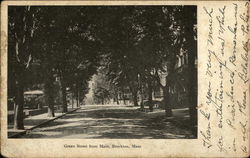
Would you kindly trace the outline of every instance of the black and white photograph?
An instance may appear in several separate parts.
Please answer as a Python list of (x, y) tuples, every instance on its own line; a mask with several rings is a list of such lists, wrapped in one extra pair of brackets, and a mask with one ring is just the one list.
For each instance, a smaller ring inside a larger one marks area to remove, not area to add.
[(24, 139), (131, 139), (197, 139), (197, 94), (198, 90), (197, 67), (197, 6), (193, 5), (79, 5), (75, 6), (57, 5), (50, 6), (42, 5), (8, 5), (7, 75), (7, 124), (8, 139)]

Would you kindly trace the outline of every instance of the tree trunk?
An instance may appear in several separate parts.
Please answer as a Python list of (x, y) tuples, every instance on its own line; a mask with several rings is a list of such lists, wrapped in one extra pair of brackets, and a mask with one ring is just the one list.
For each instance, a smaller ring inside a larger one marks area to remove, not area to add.
[(138, 106), (137, 93), (137, 91), (135, 90), (133, 90), (132, 93), (134, 106)]
[(71, 92), (71, 98), (72, 110), (74, 108), (73, 103), (74, 105), (74, 101), (73, 92)]
[(122, 90), (122, 96), (124, 105), (126, 105), (126, 102), (124, 90)]
[(153, 110), (153, 106), (152, 95), (152, 81), (150, 80), (148, 80), (148, 101), (149, 109), (152, 113)]
[(172, 107), (170, 99), (170, 87), (173, 82), (171, 81), (174, 81), (174, 74), (176, 70), (175, 71), (175, 66), (177, 61), (176, 60), (176, 56), (173, 54), (177, 54), (179, 53), (178, 50), (180, 50), (176, 48), (175, 50), (174, 48), (175, 53), (173, 53), (171, 57), (171, 61), (169, 65), (168, 75), (166, 77), (166, 84), (164, 88), (163, 88), (165, 108), (166, 117), (172, 117), (173, 115), (172, 111)]
[(104, 97), (102, 95), (101, 102), (103, 106), (104, 104)]
[[(197, 104), (197, 91), (196, 93), (197, 87), (197, 71), (195, 67), (195, 58), (197, 55), (197, 48), (196, 43), (194, 39), (194, 33), (193, 29), (194, 25), (196, 22), (193, 14), (191, 10), (187, 8), (185, 10), (185, 14), (186, 18), (189, 18), (190, 20), (185, 21), (185, 29), (187, 42), (188, 54), (188, 70), (190, 75), (188, 77), (188, 87), (189, 105), (190, 121), (193, 127), (194, 127), (197, 125), (197, 108), (196, 110)], [(197, 130), (194, 128), (195, 134), (197, 134)]]
[(141, 82), (140, 93), (141, 99), (140, 97), (141, 100), (140, 105), (141, 109), (144, 109), (144, 103), (143, 102), (144, 100), (143, 87)]
[(117, 105), (119, 105), (119, 96), (117, 92), (116, 93), (115, 95), (116, 99)]
[(78, 87), (77, 94), (77, 107), (80, 107), (80, 92)]
[(65, 81), (64, 75), (62, 73), (61, 82), (62, 96), (62, 112), (65, 113), (68, 111), (67, 106), (66, 90)]
[(23, 122), (24, 118), (23, 114), (24, 98), (24, 92), (23, 81), (23, 77), (24, 71), (22, 72), (17, 72), (20, 73), (16, 75), (16, 81), (15, 86), (16, 86), (15, 90), (16, 88), (14, 103), (15, 101), (14, 106), (14, 129), (24, 129), (24, 125)]
[(193, 57), (189, 57), (189, 61), (188, 66), (189, 66), (188, 70), (189, 68), (189, 73), (190, 75), (188, 77), (188, 86), (189, 92), (188, 90), (189, 102), (189, 106), (190, 120), (192, 125), (197, 125), (197, 112), (196, 108), (197, 104), (197, 91), (196, 93), (195, 89), (197, 86), (197, 80), (196, 78), (197, 74), (195, 70), (194, 61)]
[[(55, 116), (54, 111), (54, 104), (53, 89), (53, 75), (51, 71), (49, 70), (50, 72), (47, 73), (48, 77), (47, 75), (44, 87), (45, 99), (45, 103), (48, 107), (48, 117), (53, 117)], [(48, 69), (50, 69), (49, 67)]]
[(79, 107), (79, 102), (78, 89), (78, 84), (76, 84), (76, 107)]
[(164, 87), (163, 88), (163, 94), (164, 98), (165, 110), (166, 117), (170, 117), (174, 114), (172, 114), (172, 109), (170, 103), (170, 97), (169, 88), (169, 84), (168, 84)]

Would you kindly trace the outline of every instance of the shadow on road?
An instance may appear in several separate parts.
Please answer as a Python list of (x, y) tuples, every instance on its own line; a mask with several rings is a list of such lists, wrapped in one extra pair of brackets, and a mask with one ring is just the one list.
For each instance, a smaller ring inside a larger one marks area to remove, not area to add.
[(45, 126), (40, 128), (35, 129), (26, 135), (22, 136), (22, 138), (86, 138), (97, 139), (101, 138), (116, 139), (180, 139), (194, 138), (194, 137), (189, 129), (176, 126), (174, 123), (166, 119), (164, 115), (157, 115), (154, 117), (150, 117), (150, 114), (144, 113), (139, 111), (135, 109), (127, 108), (98, 108), (94, 109), (86, 110), (81, 109), (71, 114), (67, 114), (67, 115), (59, 119), (49, 123)]

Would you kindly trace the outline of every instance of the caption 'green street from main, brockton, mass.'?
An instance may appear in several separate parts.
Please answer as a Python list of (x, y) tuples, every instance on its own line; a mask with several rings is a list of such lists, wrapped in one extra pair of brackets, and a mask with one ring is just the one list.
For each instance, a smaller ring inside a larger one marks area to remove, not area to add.
[(95, 144), (87, 144), (89, 145), (85, 144), (64, 144), (64, 148), (142, 148), (142, 146), (141, 145), (131, 144), (132, 145), (122, 144), (123, 145), (119, 144), (97, 144), (99, 145)]

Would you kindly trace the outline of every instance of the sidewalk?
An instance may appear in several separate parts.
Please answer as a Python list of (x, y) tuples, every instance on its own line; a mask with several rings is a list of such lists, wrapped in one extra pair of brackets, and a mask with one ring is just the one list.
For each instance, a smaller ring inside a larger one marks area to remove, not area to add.
[(161, 109), (154, 109), (154, 111), (152, 112), (147, 112), (145, 113), (145, 117), (148, 117), (154, 119), (158, 119), (164, 122), (172, 122), (176, 126), (180, 128), (185, 129), (191, 130), (194, 135), (198, 134), (197, 133), (197, 124), (196, 126), (192, 126), (190, 122), (189, 108), (181, 108), (179, 109), (172, 109), (173, 115), (172, 117), (166, 117), (165, 114), (165, 110)]
[(59, 118), (67, 114), (75, 111), (79, 109), (80, 109), (80, 107), (78, 108), (73, 108), (75, 109), (69, 108), (67, 113), (55, 112), (55, 117), (48, 118), (47, 115), (47, 113), (39, 114), (40, 115), (31, 116), (27, 118), (24, 119), (24, 130), (14, 130), (13, 127), (13, 122), (12, 124), (8, 124), (8, 138), (16, 138), (20, 135), (24, 134), (28, 131), (41, 126), (49, 122)]
[[(166, 118), (168, 119), (176, 118), (181, 119), (189, 119), (189, 109), (187, 108), (180, 108), (178, 109), (172, 109), (173, 116), (171, 117)], [(163, 109), (154, 109), (153, 112), (150, 112), (147, 106), (146, 108), (143, 109), (145, 109), (144, 113), (150, 117), (161, 116), (165, 116), (165, 110)], [(146, 110), (146, 114), (145, 112)], [(138, 110), (138, 107), (137, 108)]]

